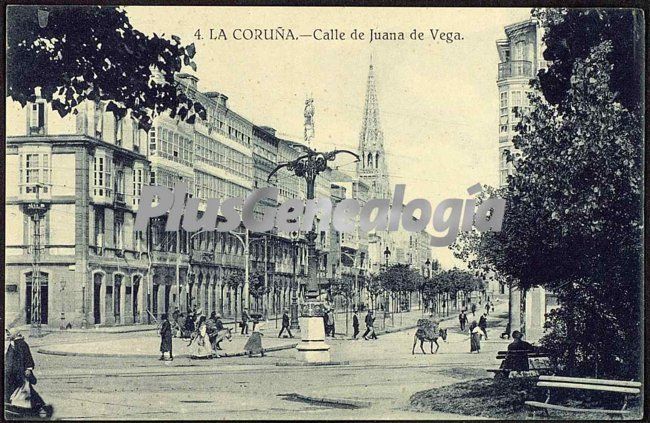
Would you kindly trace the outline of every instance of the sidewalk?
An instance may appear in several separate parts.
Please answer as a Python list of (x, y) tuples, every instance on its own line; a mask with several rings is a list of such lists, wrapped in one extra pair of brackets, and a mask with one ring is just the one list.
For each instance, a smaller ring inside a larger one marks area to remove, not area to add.
[[(66, 343), (55, 345), (49, 345), (41, 347), (37, 351), (42, 354), (69, 356), (136, 358), (151, 358), (160, 356), (160, 337), (152, 332), (140, 336), (122, 339)], [(218, 352), (223, 357), (245, 356), (244, 349), (248, 337), (240, 335), (233, 335), (231, 342), (224, 340), (221, 344), (223, 351)], [(276, 338), (267, 331), (263, 339), (263, 346), (266, 351), (275, 351), (294, 348), (297, 343), (295, 339)], [(197, 345), (188, 346), (189, 339), (173, 338), (173, 352), (175, 358), (188, 358), (193, 355)]]

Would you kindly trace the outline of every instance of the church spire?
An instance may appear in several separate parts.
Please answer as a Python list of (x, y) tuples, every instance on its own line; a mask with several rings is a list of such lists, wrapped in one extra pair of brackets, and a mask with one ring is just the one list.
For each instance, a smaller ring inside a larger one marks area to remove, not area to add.
[(379, 107), (377, 98), (375, 76), (374, 67), (372, 63), (372, 55), (369, 69), (363, 118), (362, 123), (362, 127), (359, 142), (359, 151), (364, 152), (370, 150), (375, 152), (379, 150), (383, 151), (383, 133), (381, 129), (379, 113)]
[(380, 114), (376, 86), (375, 71), (373, 61), (371, 56), (368, 75), (364, 111), (362, 119), (362, 126), (359, 139), (359, 154), (361, 159), (357, 165), (357, 171), (360, 179), (368, 183), (371, 191), (372, 198), (388, 198), (390, 192), (386, 159), (384, 149), (384, 144), (383, 133), (380, 122)]

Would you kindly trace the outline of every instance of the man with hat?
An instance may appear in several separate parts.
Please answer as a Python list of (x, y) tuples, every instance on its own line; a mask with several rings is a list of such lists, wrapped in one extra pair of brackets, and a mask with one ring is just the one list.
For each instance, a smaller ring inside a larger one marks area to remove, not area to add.
[[(504, 368), (516, 371), (525, 371), (529, 369), (528, 357), (524, 354), (508, 354), (501, 364), (501, 368)], [(507, 350), (510, 351), (534, 351), (535, 347), (531, 344), (523, 340), (523, 335), (520, 331), (516, 330), (512, 332), (513, 342), (508, 345)]]
[(291, 338), (295, 338), (294, 337), (290, 330), (290, 321), (288, 313), (289, 312), (285, 309), (283, 312), (282, 321), (282, 327), (280, 332), (277, 338), (281, 338), (284, 331), (286, 330)]

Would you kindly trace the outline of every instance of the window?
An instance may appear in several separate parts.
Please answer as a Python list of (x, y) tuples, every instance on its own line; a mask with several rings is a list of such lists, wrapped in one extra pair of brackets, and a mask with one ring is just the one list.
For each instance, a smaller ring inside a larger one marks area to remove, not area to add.
[(49, 193), (50, 180), (51, 176), (50, 153), (36, 153), (30, 153), (22, 154), (20, 161), (20, 176), (21, 184), (19, 192), (22, 194)]
[(136, 165), (133, 171), (133, 198), (132, 203), (134, 207), (139, 205), (142, 189), (144, 178), (144, 170)]
[(29, 135), (45, 135), (45, 102), (36, 102), (31, 105), (29, 124)]
[(95, 240), (95, 245), (98, 247), (104, 247), (105, 220), (104, 219), (104, 209), (101, 207), (97, 207), (95, 210), (95, 220), (94, 224)]
[(138, 122), (132, 121), (132, 133), (133, 147), (133, 151), (138, 153), (141, 151), (140, 144), (140, 137), (141, 133), (138, 126)]
[(500, 93), (500, 132), (503, 133), (508, 131), (508, 93), (509, 92), (505, 91)]
[(121, 119), (117, 117), (115, 117), (115, 143), (118, 147), (122, 145), (123, 133), (123, 119)]
[(97, 196), (104, 196), (108, 197), (112, 196), (111, 171), (112, 164), (110, 158), (99, 154), (95, 156), (94, 163), (94, 170), (93, 175), (94, 187), (93, 194)]
[(123, 249), (123, 237), (124, 219), (123, 215), (119, 214), (115, 214), (114, 227), (114, 247), (117, 249)]
[(149, 133), (149, 151), (150, 153), (155, 155), (156, 151), (156, 128), (152, 127)]
[(116, 174), (115, 183), (115, 190), (116, 194), (119, 194), (124, 195), (125, 191), (124, 171), (122, 170), (118, 170)]

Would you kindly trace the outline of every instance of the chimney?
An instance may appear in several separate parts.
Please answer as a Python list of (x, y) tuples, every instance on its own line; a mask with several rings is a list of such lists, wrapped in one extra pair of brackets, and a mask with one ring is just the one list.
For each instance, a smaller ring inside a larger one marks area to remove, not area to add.
[(196, 76), (186, 73), (180, 73), (176, 75), (177, 79), (186, 84), (190, 87), (194, 89), (197, 89), (198, 78)]
[(215, 91), (212, 91), (208, 92), (203, 93), (208, 97), (216, 102), (217, 102), (217, 104), (227, 108), (227, 103), (228, 97), (225, 95)]

